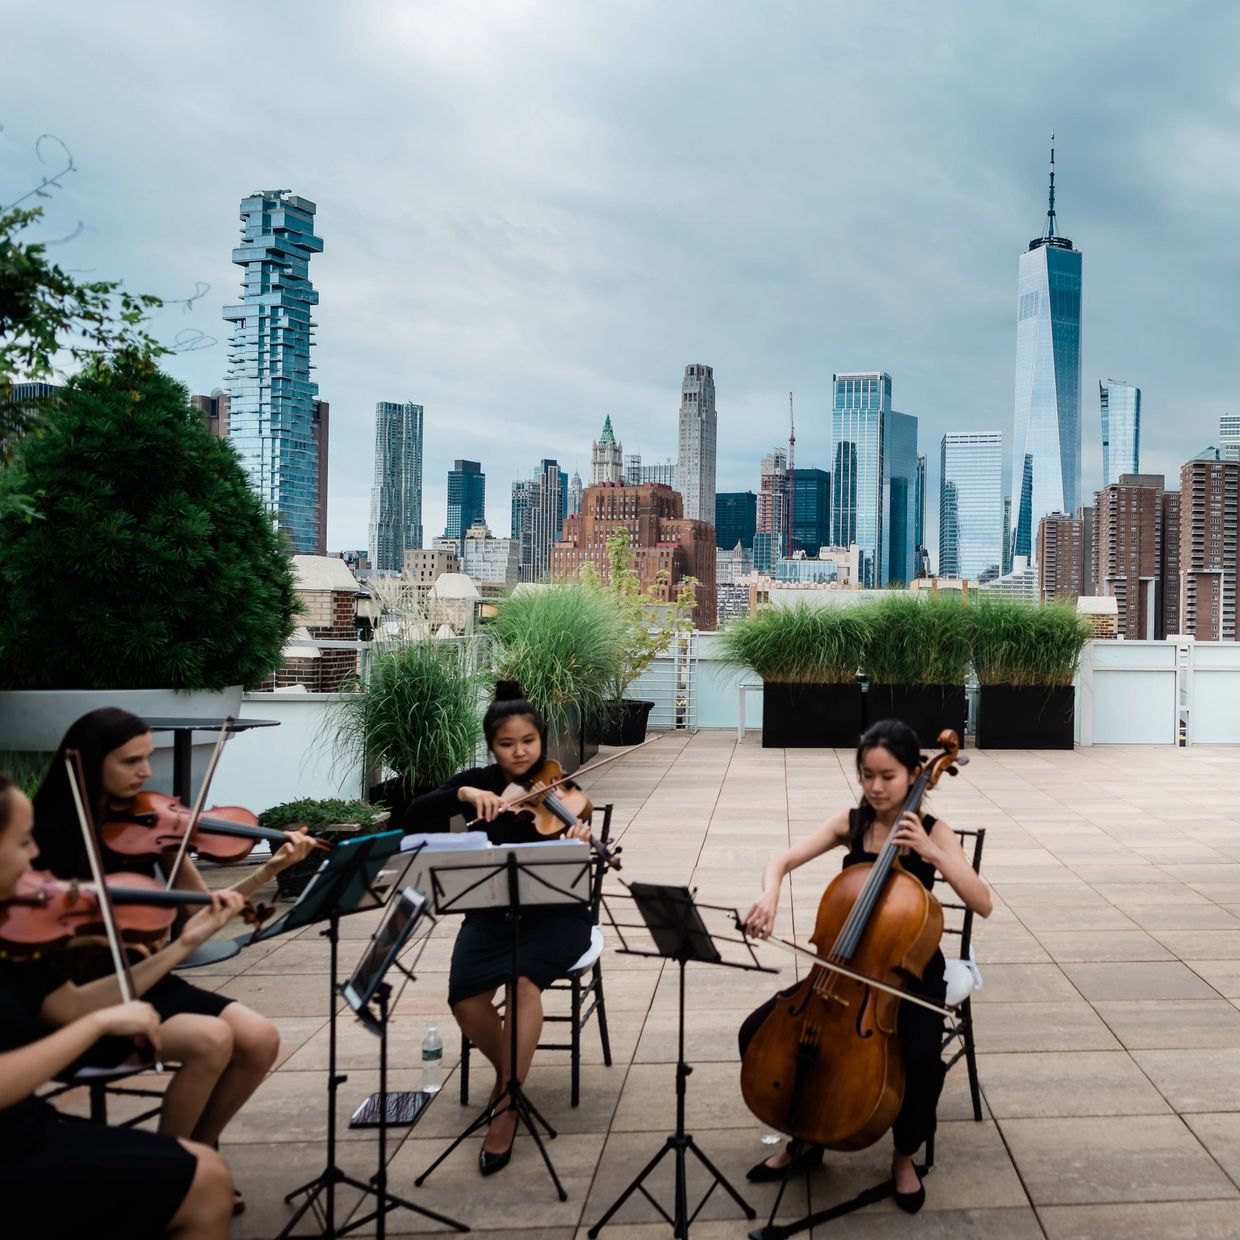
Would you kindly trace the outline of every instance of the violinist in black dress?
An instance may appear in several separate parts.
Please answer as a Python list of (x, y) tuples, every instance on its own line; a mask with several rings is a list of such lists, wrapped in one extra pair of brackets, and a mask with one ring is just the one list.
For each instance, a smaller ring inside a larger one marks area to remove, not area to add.
[[(445, 831), (456, 813), (480, 822), (493, 844), (518, 844), (545, 840), (526, 819), (506, 810), (501, 795), (510, 784), (521, 781), (544, 764), (545, 724), (514, 682), (501, 680), (483, 722), (484, 735), (495, 762), (490, 766), (463, 771), (410, 805), (406, 830), (416, 832)], [(494, 1005), (496, 993), (510, 978), (511, 938), (505, 912), (467, 912), (454, 946), (449, 979), (449, 1004), (462, 1031), (493, 1065), (496, 1072), (495, 1099), (509, 1078), (509, 1033)], [(583, 955), (590, 943), (591, 913), (585, 905), (523, 909), (520, 917), (516, 1079), (525, 1081), (543, 1025), (541, 991), (564, 974)], [(508, 1163), (515, 1134), (515, 1116), (505, 1107), (492, 1120), (479, 1158), (482, 1174), (493, 1174)], [(589, 839), (588, 829), (580, 823), (566, 832), (570, 838)], [(510, 994), (506, 1011), (513, 1010)]]
[[(279, 1053), (279, 1034), (271, 1020), (224, 995), (204, 989), (168, 972), (142, 996), (159, 1014), (164, 1057), (181, 1065), (165, 1091), (159, 1123), (159, 1132), (216, 1145), (225, 1126), (263, 1081)], [(100, 708), (80, 718), (69, 729), (34, 799), (35, 835), (43, 866), (61, 879), (90, 879), (90, 871), (64, 763), (66, 749), (81, 753), (92, 816), (97, 828), (107, 821), (110, 805), (133, 799), (151, 775), (152, 737), (143, 719), (116, 708)], [(282, 869), (307, 855), (314, 844), (306, 835), (289, 834), (289, 841), (264, 865), (251, 870), (228, 890), (247, 899)], [(157, 860), (114, 854), (100, 836), (98, 841), (105, 871), (155, 874)], [(175, 888), (204, 892), (208, 888), (188, 855), (173, 880)], [(106, 1042), (93, 1050), (87, 1061), (101, 1066), (121, 1061), (129, 1051)]]
[[(120, 1003), (114, 977), (79, 988), (67, 982), (51, 960), (18, 961), (0, 957), (0, 1235), (45, 1240), (88, 1235), (145, 1238), (158, 1236), (226, 1240), (234, 1208), (233, 1187), (228, 1167), (216, 1151), (203, 1144), (133, 1129), (116, 1129), (64, 1116), (34, 1094), (103, 1037), (140, 1038), (159, 1047), (159, 1017), (149, 1003)], [(0, 903), (9, 898), (39, 852), (32, 838), (32, 805), (25, 795), (0, 776)], [(234, 896), (200, 912), (190, 923), (204, 940), (236, 913), (241, 901)]]
[[(761, 895), (745, 916), (747, 930), (763, 938), (773, 933), (783, 878), (791, 871), (837, 846), (847, 847), (843, 867), (874, 862), (890, 835), (901, 848), (900, 865), (930, 890), (937, 870), (965, 905), (983, 918), (991, 914), (992, 902), (988, 888), (972, 868), (954, 832), (942, 819), (902, 810), (920, 765), (919, 740), (911, 728), (898, 720), (886, 720), (872, 726), (861, 739), (855, 760), (863, 795), (859, 807), (841, 811), (763, 868)], [(905, 1092), (902, 1106), (893, 1126), (893, 1173), (897, 1205), (911, 1214), (920, 1209), (926, 1196), (914, 1166), (914, 1156), (935, 1130), (937, 1104), (945, 1073), (941, 1058), (942, 1018), (915, 1004), (903, 1003), (897, 1019), (905, 1066)], [(823, 1150), (796, 1140), (749, 1172), (751, 1180), (770, 1180), (820, 1163)], [(945, 997), (944, 958), (937, 949), (918, 984), (908, 990), (941, 1005)], [(741, 1054), (777, 1001), (774, 997), (744, 1020), (739, 1033)]]

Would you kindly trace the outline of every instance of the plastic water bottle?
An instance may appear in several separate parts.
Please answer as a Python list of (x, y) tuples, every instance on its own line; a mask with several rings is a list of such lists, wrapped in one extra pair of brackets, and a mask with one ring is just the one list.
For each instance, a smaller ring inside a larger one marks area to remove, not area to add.
[(422, 1090), (429, 1094), (434, 1094), (443, 1087), (443, 1042), (435, 1026), (430, 1026), (423, 1041), (421, 1053), (422, 1061)]

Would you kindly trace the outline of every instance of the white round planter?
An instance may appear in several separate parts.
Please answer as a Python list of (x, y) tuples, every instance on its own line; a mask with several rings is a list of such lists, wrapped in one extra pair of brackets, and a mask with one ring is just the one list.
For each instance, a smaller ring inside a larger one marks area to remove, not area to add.
[[(133, 690), (29, 690), (0, 691), (0, 751), (49, 754), (55, 751), (69, 726), (87, 712), (105, 706), (119, 707), (143, 718), (172, 717), (222, 718), (240, 713), (242, 686), (235, 686), (221, 691)], [(172, 733), (156, 733), (151, 787), (163, 791), (172, 791)], [(206, 754), (216, 734), (205, 732), (194, 735), (193, 763), (196, 776), (204, 768)]]

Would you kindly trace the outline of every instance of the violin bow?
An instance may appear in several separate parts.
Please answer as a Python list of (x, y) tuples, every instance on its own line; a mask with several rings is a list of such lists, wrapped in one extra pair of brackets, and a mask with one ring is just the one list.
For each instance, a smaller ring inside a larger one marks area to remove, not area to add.
[(565, 783), (572, 781), (621, 759), (661, 739), (661, 735), (656, 735), (634, 746), (628, 747), (622, 752), (607, 757), (575, 771), (524, 795), (505, 803), (507, 809), (517, 808), (527, 801), (536, 799), (551, 791)]
[(736, 925), (747, 943), (767, 944), (779, 947), (795, 955), (807, 958), (814, 964), (923, 1008), (949, 1019), (957, 1016), (954, 1011), (884, 982), (820, 956), (816, 952), (787, 939), (773, 937), (766, 939), (749, 937), (738, 910), (732, 910)]
[(235, 719), (232, 715), (225, 717), (223, 725), (218, 731), (217, 738), (190, 814), (190, 818), (177, 851), (176, 858), (168, 873), (165, 883), (165, 889), (171, 890), (187, 853), (190, 841), (202, 812), (208, 790), (218, 762), (222, 746)]
[[(87, 785), (80, 750), (65, 750), (66, 771), (96, 891), (96, 898), (104, 925), (116, 973), (118, 986), (123, 1002), (133, 1002), (137, 997), (137, 992), (116, 921), (94, 825), (92, 812), (85, 795)], [(163, 1071), (163, 1066), (156, 1055), (155, 1065), (156, 1071)]]

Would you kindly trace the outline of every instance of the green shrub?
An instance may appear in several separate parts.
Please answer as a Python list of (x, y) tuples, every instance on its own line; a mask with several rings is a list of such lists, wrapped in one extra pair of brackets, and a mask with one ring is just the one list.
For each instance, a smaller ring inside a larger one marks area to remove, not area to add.
[(843, 684), (852, 682), (863, 662), (871, 631), (870, 608), (853, 605), (814, 607), (802, 602), (788, 608), (769, 607), (750, 617), (736, 620), (721, 631), (721, 649), (725, 665), (750, 670), (771, 683)]
[(983, 596), (972, 606), (973, 662), (980, 685), (1061, 686), (1073, 683), (1083, 646), (1090, 637), (1089, 626), (1070, 603), (1034, 605), (1016, 600)]
[(230, 444), (210, 435), (181, 384), (148, 366), (124, 358), (113, 367), (98, 364), (72, 380), (47, 411), (45, 428), (21, 441), (16, 462), (40, 518), (32, 521), (11, 512), (0, 518), (0, 577), (6, 602), (0, 610), (0, 687), (16, 689), (213, 689), (259, 683), (277, 666), (297, 608), (291, 562)]
[(625, 644), (630, 636), (619, 608), (596, 586), (586, 583), (554, 586), (517, 593), (502, 603), (492, 630), (495, 640), (494, 670), (497, 677), (516, 680), (553, 732), (569, 725), (574, 708), (582, 719), (601, 714), (623, 678)]
[[(357, 835), (372, 833), (384, 825), (378, 818), (386, 812), (380, 807), (361, 800), (327, 799), (318, 800), (306, 798), (274, 806), (262, 812), (258, 818), (260, 825), (277, 830), (294, 830), (304, 825), (313, 834), (325, 834), (327, 827), (336, 824), (358, 824)], [(318, 853), (316, 859), (321, 860), (322, 854)]]
[(339, 756), (362, 764), (367, 771), (386, 768), (395, 772), (409, 794), (436, 787), (472, 761), (481, 733), (480, 692), (481, 678), (467, 667), (462, 648), (455, 643), (426, 639), (402, 644), (373, 656), (366, 681), (351, 681), (343, 687), (344, 698), (335, 704), (328, 723)]
[(871, 634), (865, 650), (863, 666), (871, 682), (877, 684), (939, 685), (963, 685), (967, 676), (972, 649), (970, 608), (956, 598), (918, 598), (910, 592), (892, 594), (865, 609), (871, 624)]

